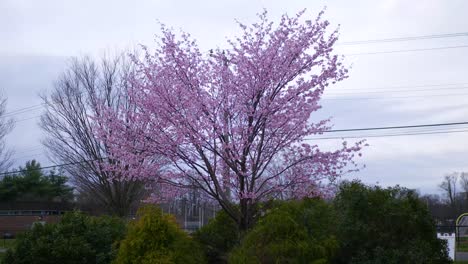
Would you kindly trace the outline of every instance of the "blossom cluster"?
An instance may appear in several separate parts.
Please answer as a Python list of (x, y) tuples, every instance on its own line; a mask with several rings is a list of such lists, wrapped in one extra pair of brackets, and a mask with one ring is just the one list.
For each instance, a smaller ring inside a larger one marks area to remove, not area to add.
[(144, 46), (144, 58), (133, 57), (137, 69), (131, 78), (132, 88), (128, 93), (130, 107), (115, 110), (102, 106), (102, 116), (96, 117), (98, 136), (106, 141), (113, 158), (122, 162), (108, 166), (108, 170), (121, 170), (123, 174), (160, 183), (168, 187), (157, 194), (166, 197), (180, 195), (180, 189), (196, 187), (225, 207), (233, 200), (244, 200), (257, 201), (273, 197), (301, 198), (307, 196), (323, 195), (329, 183), (345, 173), (356, 169), (353, 159), (363, 146), (362, 142), (333, 151), (321, 151), (318, 146), (304, 143), (306, 138), (320, 134), (330, 129), (329, 120), (311, 123), (311, 115), (320, 109), (320, 99), (326, 87), (347, 77), (347, 71), (338, 55), (333, 55), (333, 47), (338, 37), (336, 29), (327, 35), (328, 21), (322, 19), (322, 13), (314, 20), (305, 20), (303, 11), (292, 17), (284, 15), (277, 25), (269, 21), (266, 12), (259, 14), (259, 21), (249, 26), (238, 23), (243, 34), (229, 41), (230, 48), (212, 50), (207, 53), (201, 52), (196, 43), (187, 33), (176, 34), (164, 25), (156, 50), (152, 52)]

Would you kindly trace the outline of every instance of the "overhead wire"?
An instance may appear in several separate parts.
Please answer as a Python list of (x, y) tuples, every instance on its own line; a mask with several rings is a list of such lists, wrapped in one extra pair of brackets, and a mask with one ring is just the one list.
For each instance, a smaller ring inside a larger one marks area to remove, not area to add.
[(376, 100), (401, 99), (416, 98), (437, 97), (442, 97), (459, 96), (463, 96), (468, 95), (468, 93), (460, 93), (456, 94), (439, 94), (421, 95), (417, 95), (399, 96), (379, 97), (347, 97), (343, 98), (337, 97), (322, 97), (322, 100)]
[(389, 137), (406, 136), (423, 135), (442, 134), (453, 133), (457, 133), (468, 132), (468, 130), (451, 130), (447, 131), (439, 131), (417, 132), (413, 132), (403, 133), (391, 134), (375, 135), (371, 135), (349, 136), (345, 136), (323, 137), (319, 137), (315, 138), (311, 137), (306, 138), (303, 140), (319, 140), (340, 139), (363, 139), (368, 138)]
[[(441, 123), (425, 124), (413, 125), (395, 126), (375, 127), (359, 128), (339, 129), (335, 129), (324, 131), (322, 133), (345, 132), (368, 131), (383, 130), (407, 129), (422, 128), (432, 128), (452, 126), (461, 125), (468, 125), (468, 122), (450, 122), (448, 123)], [(437, 131), (425, 131), (413, 132), (409, 131), (404, 133), (393, 134), (356, 136), (346, 136), (324, 137), (308, 137), (303, 140), (323, 140), (332, 139), (357, 138), (382, 137), (409, 136), (416, 135), (438, 134), (447, 133), (455, 133), (468, 132), (468, 129), (464, 130), (459, 130)], [(53, 165), (37, 168), (41, 170), (74, 165), (87, 162), (91, 162), (106, 159), (108, 158), (101, 158), (99, 159), (87, 160), (83, 161), (75, 162)], [(20, 170), (8, 172), (0, 173), (0, 176), (11, 174), (15, 174), (28, 171), (27, 169), (23, 170)]]
[[(468, 83), (464, 82), (465, 83), (455, 83), (437, 84), (433, 84), (413, 85), (408, 85), (388, 86), (381, 86), (362, 88), (349, 88), (349, 90), (375, 90), (384, 89), (401, 90), (409, 88), (419, 88), (432, 87), (451, 86), (463, 86), (468, 85)], [(443, 89), (445, 88), (441, 88), (439, 89)]]
[(335, 91), (330, 93), (324, 92), (328, 95), (343, 95), (364, 94), (368, 94), (391, 93), (395, 93), (422, 92), (427, 92), (445, 90), (463, 90), (468, 89), (468, 86), (464, 87), (450, 87), (442, 88), (422, 89), (409, 89), (387, 90), (371, 91), (367, 91), (365, 92), (361, 90), (361, 91), (352, 91), (355, 89), (341, 89), (340, 92)]
[(46, 104), (37, 104), (39, 105), (35, 105), (18, 109), (11, 111), (5, 113), (2, 117), (8, 117), (24, 113), (36, 110), (41, 108), (41, 107)]
[[(106, 159), (108, 158), (101, 158), (99, 159), (87, 160), (75, 162), (66, 163), (54, 165), (51, 165), (43, 167), (36, 168), (36, 170), (50, 169), (63, 167), (83, 163), (97, 161)], [(24, 170), (19, 170), (6, 172), (0, 173), (0, 177), (1, 176), (12, 174), (15, 174), (30, 171), (30, 169), (22, 169)]]
[(360, 131), (379, 130), (400, 129), (417, 128), (438, 127), (450, 126), (461, 125), (468, 125), (468, 121), (463, 121), (465, 122), (459, 122), (439, 123), (428, 124), (410, 125), (394, 126), (376, 127), (360, 128), (340, 129), (335, 129), (324, 131), (325, 133), (340, 132), (347, 132)]
[(457, 46), (450, 46), (440, 47), (426, 48), (412, 49), (394, 50), (386, 51), (368, 52), (356, 53), (342, 54), (345, 55), (349, 56), (362, 55), (367, 55), (386, 54), (396, 53), (415, 52), (425, 51), (440, 50), (454, 49), (461, 48), (468, 48), (468, 45), (459, 45)]
[[(366, 40), (350, 41), (337, 43), (337, 45), (357, 45), (377, 43), (383, 43), (409, 41), (446, 38), (463, 37), (468, 37), (468, 32), (457, 32), (459, 33), (439, 34), (390, 38)], [(410, 49), (383, 51), (348, 54), (346, 55), (362, 55), (385, 54), (411, 52), (451, 49), (466, 48), (468, 47), (468, 45), (460, 45), (456, 46), (449, 46), (428, 48)], [(380, 99), (402, 99), (420, 97), (449, 96), (453, 96), (468, 95), (468, 94), (452, 94), (413, 96), (389, 97), (377, 98), (379, 97), (369, 98), (323, 98), (323, 100), (357, 100)], [(18, 109), (5, 113), (4, 117), (8, 117), (36, 110), (45, 105), (44, 103), (40, 104)], [(418, 132), (402, 134), (380, 135), (369, 135), (364, 137), (400, 136), (405, 135), (415, 135), (428, 134), (445, 133), (466, 132), (467, 130), (463, 130), (461, 131), (444, 131), (422, 132)], [(332, 130), (326, 131), (327, 132), (335, 132), (372, 130), (391, 129), (417, 127), (423, 127), (421, 126), (401, 126), (399, 127), (371, 128)], [(387, 87), (393, 89), (413, 87), (431, 87), (457, 85), (465, 85), (468, 83), (464, 83), (460, 84), (441, 84), (412, 86), (399, 86)], [(431, 90), (466, 89), (467, 87), (453, 87), (451, 88), (421, 89), (419, 90), (407, 90), (402, 92), (427, 91)], [(19, 120), (15, 122), (21, 122), (37, 118), (41, 116), (36, 116)], [(377, 93), (396, 92), (394, 91), (376, 91), (368, 93)], [(62, 164), (60, 165), (45, 167), (42, 168), (48, 168), (60, 166), (73, 165), (71, 164)], [(373, 88), (364, 88), (355, 90), (360, 90), (371, 89)], [(332, 95), (347, 95), (342, 93), (340, 94), (329, 94)], [(313, 138), (316, 139), (330, 139), (328, 138)], [(333, 137), (337, 139), (342, 137)], [(426, 126), (434, 126), (432, 125), (423, 125)]]
[[(440, 123), (426, 124), (412, 125), (396, 126), (374, 127), (360, 128), (338, 129), (333, 129), (322, 132), (325, 133), (350, 132), (372, 131), (391, 130), (412, 129), (413, 131), (396, 132), (392, 134), (380, 134), (358, 135), (344, 136), (322, 137), (309, 137), (304, 140), (340, 139), (343, 138), (360, 138), (385, 137), (403, 136), (424, 135), (436, 134), (455, 133), (468, 132), (468, 128), (464, 127), (460, 128), (461, 127), (450, 128), (447, 131), (447, 127), (454, 126), (464, 125), (468, 125), (468, 122), (450, 122), (448, 123)], [(425, 130), (421, 131), (414, 131), (416, 129), (421, 129), (421, 128), (425, 129), (430, 128), (430, 131)], [(445, 130), (437, 130), (441, 128)]]
[(400, 37), (388, 38), (378, 39), (364, 40), (352, 41), (338, 42), (337, 45), (359, 45), (363, 44), (384, 43), (393, 42), (412, 41), (419, 40), (436, 39), (445, 38), (462, 37), (466, 37), (468, 36), (468, 32), (456, 32), (458, 33), (436, 34), (427, 35), (415, 36)]

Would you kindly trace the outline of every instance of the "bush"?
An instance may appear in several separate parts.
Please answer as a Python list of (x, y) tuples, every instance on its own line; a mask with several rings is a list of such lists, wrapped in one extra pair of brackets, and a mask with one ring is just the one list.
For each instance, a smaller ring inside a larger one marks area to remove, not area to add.
[(239, 229), (237, 224), (228, 214), (223, 211), (217, 213), (216, 217), (210, 220), (209, 223), (194, 233), (194, 239), (198, 241), (203, 247), (209, 263), (226, 263), (227, 259), (228, 253), (233, 247), (239, 243), (240, 235)]
[(336, 259), (336, 263), (450, 263), (445, 243), (436, 237), (435, 225), (424, 203), (419, 200), (417, 194), (413, 191), (399, 187), (383, 189), (379, 187), (368, 187), (358, 181), (344, 183), (340, 186), (339, 191), (334, 201), (334, 205), (338, 218), (337, 234), (340, 244), (340, 250)]
[(229, 256), (229, 263), (327, 263), (333, 256), (337, 248), (338, 243), (333, 235), (333, 228), (334, 216), (330, 206), (323, 201), (318, 199), (308, 199), (303, 201), (294, 201), (286, 202), (278, 207), (272, 209), (262, 218), (258, 222), (246, 235), (242, 241), (240, 246), (236, 247)]
[(173, 216), (164, 213), (158, 208), (151, 206), (141, 207), (137, 215), (138, 219), (129, 224), (127, 235), (121, 242), (117, 257), (115, 263), (119, 264), (136, 263), (140, 264), (151, 263), (205, 263), (202, 248), (183, 231), (177, 225)]
[(125, 222), (119, 218), (105, 217), (91, 217), (79, 212), (72, 212), (64, 215), (59, 223), (55, 224), (37, 224), (29, 231), (18, 236), (14, 248), (8, 251), (4, 259), (4, 263), (39, 263), (110, 263), (114, 257), (116, 252), (113, 248), (113, 244), (123, 238), (125, 231)]

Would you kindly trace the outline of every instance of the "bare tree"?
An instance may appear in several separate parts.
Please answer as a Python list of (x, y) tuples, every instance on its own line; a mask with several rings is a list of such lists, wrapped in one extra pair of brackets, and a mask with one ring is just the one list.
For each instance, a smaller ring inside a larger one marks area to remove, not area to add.
[(460, 175), (460, 179), (461, 189), (464, 191), (462, 192), (468, 193), (468, 173), (464, 172), (463, 171)]
[(458, 178), (458, 173), (453, 173), (451, 174), (445, 175), (443, 181), (440, 185), (439, 183), (439, 188), (440, 188), (444, 191), (449, 203), (450, 207), (454, 210), (456, 209), (457, 186)]
[(6, 171), (12, 166), (13, 162), (12, 158), (13, 152), (12, 150), (7, 148), (5, 138), (7, 134), (11, 132), (14, 127), (14, 123), (13, 119), (9, 118), (7, 112), (6, 113), (7, 99), (2, 95), (0, 95), (0, 172)]
[(109, 153), (105, 142), (96, 138), (93, 132), (96, 124), (91, 117), (101, 115), (100, 105), (103, 101), (107, 107), (118, 108), (125, 108), (130, 107), (125, 95), (131, 84), (127, 78), (132, 70), (132, 67), (124, 54), (112, 57), (103, 56), (98, 63), (88, 57), (71, 59), (68, 69), (59, 78), (51, 94), (42, 96), (46, 109), (41, 118), (40, 125), (47, 135), (43, 142), (51, 159), (57, 163), (73, 164), (64, 168), (71, 177), (83, 199), (91, 200), (101, 206), (101, 210), (120, 216), (126, 216), (131, 212), (146, 193), (144, 185), (140, 182), (124, 175), (109, 172), (103, 169), (107, 164), (119, 161), (107, 159)]
[(463, 171), (460, 175), (460, 181), (461, 189), (463, 190), (463, 194), (465, 202), (465, 203), (468, 202), (468, 173), (464, 172)]

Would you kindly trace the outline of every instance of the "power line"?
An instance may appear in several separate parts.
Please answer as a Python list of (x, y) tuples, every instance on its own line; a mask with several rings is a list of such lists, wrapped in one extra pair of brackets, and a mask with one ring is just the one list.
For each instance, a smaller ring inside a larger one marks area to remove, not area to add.
[(41, 108), (44, 104), (37, 104), (39, 105), (35, 105), (18, 109), (8, 112), (7, 112), (1, 117), (7, 117), (16, 115), (32, 111), (36, 110)]
[(371, 100), (378, 99), (382, 100), (393, 99), (398, 99), (417, 98), (436, 97), (458, 96), (461, 96), (468, 95), (468, 93), (460, 93), (458, 94), (441, 94), (421, 95), (400, 96), (382, 97), (355, 97), (339, 98), (335, 98), (323, 97), (322, 100)]
[(415, 128), (436, 127), (448, 126), (461, 125), (468, 125), (468, 122), (452, 122), (450, 123), (443, 123), (427, 124), (415, 125), (397, 126), (377, 127), (361, 128), (341, 129), (330, 130), (324, 131), (324, 133), (341, 132), (363, 131), (380, 130), (401, 129)]
[[(431, 89), (420, 89), (408, 90), (404, 88), (414, 88), (435, 87), (444, 86), (463, 85), (467, 85), (468, 83), (450, 83), (448, 84), (430, 84), (422, 85), (400, 86), (388, 86), (384, 87), (362, 88), (349, 88), (341, 90), (343, 91), (368, 90), (383, 89), (391, 89), (389, 90), (376, 91), (364, 92), (359, 92), (341, 93), (343, 92), (335, 93), (330, 93), (326, 95), (344, 95), (375, 93), (405, 92), (433, 91), (438, 90), (463, 90), (468, 89), (468, 86), (458, 87), (435, 88)], [(6, 113), (1, 117), (7, 117), (15, 115), (21, 114), (39, 109), (46, 104), (42, 103), (42, 104), (35, 105), (14, 110)], [(407, 98), (407, 96), (403, 97), (398, 97), (376, 98), (326, 98), (324, 99), (337, 100), (365, 99), (382, 99), (403, 98)], [(40, 117), (40, 115), (15, 121), (20, 122), (29, 120)], [(428, 95), (431, 96), (452, 96), (452, 94), (447, 94), (449, 95)], [(453, 94), (457, 96), (460, 95), (467, 95), (465, 94)], [(418, 96), (410, 96), (413, 97), (420, 97)]]
[[(397, 90), (409, 88), (419, 88), (432, 87), (451, 86), (463, 86), (468, 85), (468, 83), (449, 83), (445, 84), (434, 84), (414, 85), (409, 85), (389, 86), (372, 87), (362, 88), (351, 88), (348, 90), (367, 90), (386, 89), (395, 89)], [(445, 88), (441, 88), (439, 89), (443, 89)]]
[[(42, 146), (34, 146), (36, 147), (31, 147), (21, 150), (23, 151), (14, 152), (12, 158), (15, 160), (22, 159), (28, 157), (34, 156), (42, 154), (44, 149), (43, 148)], [(23, 154), (22, 156), (16, 156), (19, 154)], [(28, 155), (24, 155), (24, 154), (26, 154)], [(35, 154), (32, 154), (33, 153)]]
[[(451, 90), (463, 90), (468, 89), (468, 87), (445, 87), (447, 88), (442, 88), (422, 89), (410, 89), (386, 90), (372, 91), (360, 92), (360, 91), (364, 89), (342, 89), (343, 92), (336, 92), (328, 93), (326, 94), (329, 95), (341, 95), (364, 94), (385, 93), (394, 93), (415, 92), (425, 92), (430, 91)], [(351, 91), (347, 93), (344, 93), (344, 91)], [(358, 92), (354, 92), (352, 91), (357, 90)]]
[[(342, 132), (368, 131), (377, 130), (390, 130), (399, 129), (418, 128), (437, 127), (441, 127), (459, 125), (468, 125), (468, 122), (453, 122), (449, 123), (442, 123), (428, 124), (414, 125), (398, 126), (376, 127), (362, 128), (340, 129), (331, 130), (323, 131), (323, 133)], [(427, 131), (411, 132), (394, 134), (376, 135), (354, 136), (345, 136), (309, 138), (305, 138), (304, 140), (320, 140), (331, 139), (354, 138), (384, 137), (404, 136), (417, 135), (437, 134), (448, 133), (453, 133), (468, 132), (468, 130), (450, 130), (448, 131)], [(55, 168), (73, 165), (79, 164), (81, 163), (102, 160), (108, 158), (99, 158), (101, 159), (87, 160), (83, 161), (60, 164), (37, 168), (39, 170)], [(8, 172), (0, 173), (0, 176), (4, 175), (11, 174), (19, 173), (29, 171), (26, 169), (24, 170), (20, 170)]]
[(457, 133), (468, 132), (468, 130), (457, 130), (453, 131), (438, 131), (422, 132), (402, 133), (394, 134), (374, 135), (353, 136), (344, 136), (338, 137), (340, 136), (332, 137), (328, 137), (308, 138), (303, 139), (305, 140), (318, 140), (339, 139), (345, 139), (343, 138), (352, 139), (363, 139), (368, 138), (389, 137), (406, 136), (421, 135), (442, 134), (453, 133)]
[(346, 55), (350, 56), (359, 55), (366, 55), (385, 54), (395, 53), (414, 52), (424, 51), (439, 50), (449, 49), (464, 48), (468, 48), (468, 45), (460, 45), (458, 46), (448, 46), (442, 47), (426, 48), (414, 49), (398, 50), (388, 51), (368, 52), (361, 53), (343, 54)]
[[(424, 132), (404, 133), (396, 134), (376, 135), (354, 136), (331, 137), (308, 138), (304, 138), (304, 140), (319, 140), (340, 139), (352, 139), (357, 138), (361, 139), (365, 138), (386, 137), (406, 136), (421, 135), (440, 134), (453, 133), (457, 133), (468, 132), (468, 130), (456, 130), (454, 131), (440, 131)], [(101, 158), (103, 159), (98, 159), (75, 162), (48, 166), (36, 168), (35, 170), (40, 170), (56, 168), (79, 164), (81, 163), (101, 160), (106, 158)], [(0, 176), (11, 174), (15, 174), (29, 171), (32, 169), (23, 169), (25, 170), (20, 170), (8, 172), (0, 173)], [(329, 132), (331, 131), (326, 131)]]
[(417, 36), (401, 37), (389, 38), (379, 39), (354, 41), (340, 42), (336, 44), (339, 45), (358, 45), (362, 44), (383, 43), (393, 42), (410, 41), (419, 40), (434, 39), (447, 38), (460, 37), (464, 37), (468, 36), (468, 32), (457, 32), (459, 33), (437, 34), (427, 35)]
[[(74, 162), (67, 163), (61, 164), (53, 165), (42, 167), (37, 168), (34, 170), (40, 170), (56, 168), (62, 167), (79, 164), (82, 163), (96, 161), (106, 159), (108, 158), (101, 158), (99, 159), (89, 160)], [(4, 175), (20, 173), (30, 171), (30, 169), (22, 169), (24, 170), (19, 170), (8, 172), (6, 172), (0, 173), (0, 176), (4, 176)]]

